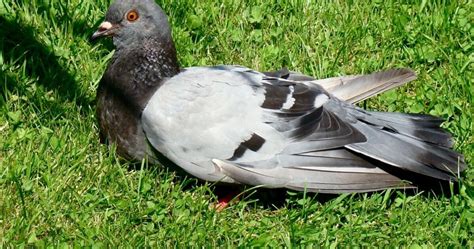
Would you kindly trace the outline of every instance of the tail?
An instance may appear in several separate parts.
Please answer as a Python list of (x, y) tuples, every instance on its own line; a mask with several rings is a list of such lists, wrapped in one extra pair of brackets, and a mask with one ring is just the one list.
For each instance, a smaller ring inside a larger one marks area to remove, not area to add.
[(450, 134), (440, 127), (442, 119), (428, 115), (376, 112), (369, 112), (355, 108), (349, 111), (353, 115), (361, 122), (354, 123), (354, 127), (363, 133), (367, 138), (367, 142), (347, 145), (346, 148), (354, 152), (398, 168), (441, 180), (450, 181), (457, 180), (457, 175), (466, 169), (466, 164), (462, 155), (452, 150), (453, 142)]

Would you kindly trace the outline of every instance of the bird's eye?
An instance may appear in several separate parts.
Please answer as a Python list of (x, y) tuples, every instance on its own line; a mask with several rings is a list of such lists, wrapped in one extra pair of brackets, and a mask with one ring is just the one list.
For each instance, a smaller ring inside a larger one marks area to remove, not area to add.
[(134, 10), (132, 10), (128, 12), (127, 15), (127, 20), (131, 22), (132, 22), (136, 21), (139, 17), (138, 12)]

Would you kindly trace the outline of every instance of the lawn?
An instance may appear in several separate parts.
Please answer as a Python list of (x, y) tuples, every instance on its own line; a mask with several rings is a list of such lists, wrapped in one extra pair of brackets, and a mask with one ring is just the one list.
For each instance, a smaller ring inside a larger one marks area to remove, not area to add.
[(412, 248), (451, 247), (474, 248), (474, 136), (473, 131), (474, 73), (474, 4), (470, 1), (348, 1), (258, 0), (254, 1), (222, 0), (182, 1), (161, 0), (160, 4), (170, 17), (181, 66), (224, 64), (239, 64), (260, 70), (278, 69), (284, 66), (319, 78), (348, 74), (360, 74), (396, 67), (410, 67), (420, 74), (417, 81), (366, 102), (366, 108), (389, 111), (427, 113), (443, 117), (447, 121), (442, 125), (454, 134), (456, 142), (455, 148), (464, 154), (470, 168), (462, 176), (462, 182), (454, 184), (460, 189), (455, 195), (425, 192), (413, 193), (394, 190), (368, 194), (326, 196), (282, 191), (277, 192), (248, 189), (245, 198), (222, 212), (216, 212), (211, 206), (216, 200), (212, 184), (198, 183), (194, 179), (158, 165), (135, 165), (119, 160), (114, 151), (99, 143), (95, 112), (95, 90), (113, 51), (111, 41), (90, 44), (88, 38), (103, 19), (109, 3), (105, 0), (0, 0), (0, 246), (82, 246), (105, 247), (127, 246), (206, 247), (262, 246), (309, 247), (408, 247)]

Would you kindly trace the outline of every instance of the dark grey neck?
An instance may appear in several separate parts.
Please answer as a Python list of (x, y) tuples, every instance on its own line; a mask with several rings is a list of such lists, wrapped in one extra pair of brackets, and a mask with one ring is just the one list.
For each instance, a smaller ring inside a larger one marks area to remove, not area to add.
[(149, 38), (134, 44), (129, 47), (118, 47), (112, 60), (105, 74), (100, 87), (112, 92), (122, 99), (128, 107), (135, 109), (132, 111), (140, 115), (143, 110), (155, 91), (159, 88), (166, 78), (172, 77), (180, 72), (176, 54), (176, 50), (172, 42), (163, 43), (154, 38)]

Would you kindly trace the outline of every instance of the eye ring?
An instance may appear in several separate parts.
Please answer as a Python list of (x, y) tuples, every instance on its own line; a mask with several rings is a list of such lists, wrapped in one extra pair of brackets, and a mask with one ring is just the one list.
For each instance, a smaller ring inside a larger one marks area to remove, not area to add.
[(133, 22), (137, 20), (138, 20), (139, 16), (138, 12), (136, 10), (132, 10), (127, 13), (126, 17), (128, 21)]

